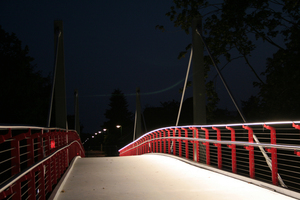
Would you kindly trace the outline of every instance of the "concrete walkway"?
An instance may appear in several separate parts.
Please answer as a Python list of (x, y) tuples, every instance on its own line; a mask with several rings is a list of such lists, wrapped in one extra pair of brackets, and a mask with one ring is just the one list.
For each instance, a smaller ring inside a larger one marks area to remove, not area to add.
[(72, 200), (77, 199), (84, 200), (92, 200), (101, 199), (108, 200), (112, 199), (116, 200), (151, 199), (180, 199), (184, 200), (199, 199), (204, 200), (208, 199), (229, 200), (236, 199), (253, 200), (262, 199), (283, 200), (294, 199), (292, 198), (252, 184), (191, 165), (171, 157), (147, 154), (140, 156), (118, 157), (86, 158), (78, 158), (58, 190), (54, 199), (65, 200)]

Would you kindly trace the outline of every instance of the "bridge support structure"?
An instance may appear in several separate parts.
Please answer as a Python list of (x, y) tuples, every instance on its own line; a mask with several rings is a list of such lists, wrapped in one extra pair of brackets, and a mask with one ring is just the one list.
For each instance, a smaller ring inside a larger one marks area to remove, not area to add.
[(64, 48), (63, 33), (63, 22), (60, 20), (54, 20), (54, 45), (55, 49), (54, 50), (55, 56), (53, 80), (52, 92), (49, 113), (48, 123), (48, 127), (53, 126), (51, 127), (67, 128), (67, 120), (66, 97), (65, 74)]
[(135, 119), (134, 130), (133, 141), (141, 136), (142, 136), (142, 116), (141, 111), (140, 94), (140, 89), (141, 88), (137, 87), (136, 92), (136, 108)]
[(74, 104), (75, 108), (74, 112), (75, 118), (75, 127), (74, 127), (77, 132), (79, 135), (80, 137), (80, 128), (79, 113), (79, 103), (78, 96), (78, 92), (77, 88), (74, 92), (74, 102), (75, 100)]
[[(202, 21), (201, 17), (193, 19), (192, 26), (192, 37), (193, 59), (192, 63), (193, 79), (193, 121), (194, 125), (198, 124), (202, 124), (202, 125), (206, 124), (206, 103), (205, 91), (204, 68), (204, 62), (203, 55), (204, 47), (201, 38), (197, 33), (197, 29), (202, 32)], [(205, 155), (205, 147), (201, 142), (200, 145), (200, 151), (204, 152), (202, 155)], [(198, 152), (194, 151), (193, 156), (194, 160), (197, 161), (197, 153)], [(206, 136), (200, 133), (198, 137), (203, 138)], [(200, 158), (201, 162), (205, 162), (205, 157)], [(192, 144), (195, 145), (193, 149), (197, 149), (196, 144)], [(192, 135), (196, 136), (196, 132)]]

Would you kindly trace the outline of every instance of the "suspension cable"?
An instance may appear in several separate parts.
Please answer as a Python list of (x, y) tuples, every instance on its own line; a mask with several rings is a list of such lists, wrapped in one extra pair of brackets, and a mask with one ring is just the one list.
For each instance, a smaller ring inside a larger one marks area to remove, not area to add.
[(244, 117), (235, 100), (228, 86), (227, 85), (227, 84), (220, 71), (212, 55), (211, 54), (210, 50), (207, 45), (203, 38), (202, 34), (199, 33), (198, 29), (196, 29), (197, 34), (200, 36), (203, 43), (210, 57), (217, 72), (220, 78), (223, 83), (223, 84), (227, 91), (232, 101), (240, 115), (244, 123), (246, 123), (246, 121)]
[(188, 66), (186, 76), (183, 89), (182, 95), (180, 103), (180, 105), (177, 118), (176, 125), (177, 127), (178, 125), (180, 116), (183, 102), (184, 97), (187, 83), (188, 78), (189, 74), (190, 67), (192, 58), (193, 51), (192, 47), (191, 50)]
[[(177, 127), (178, 125), (180, 116), (183, 102), (184, 97), (187, 83), (188, 78), (189, 74), (190, 67), (193, 53), (193, 49), (191, 47), (191, 51), (188, 65), (186, 76), (183, 89), (182, 95), (180, 103), (180, 105), (177, 118), (176, 125)], [(172, 152), (173, 148), (173, 141), (172, 141), (171, 145), (172, 146), (170, 147)]]
[(56, 72), (58, 56), (59, 40), (59, 39), (61, 35), (61, 31), (59, 30), (58, 29), (56, 33), (57, 35), (57, 40), (55, 56), (54, 67), (53, 81), (52, 88), (51, 98), (50, 102), (48, 120), (47, 127), (50, 127), (51, 118), (53, 103), (54, 94), (55, 86)]
[[(231, 99), (240, 115), (244, 122), (245, 124), (246, 122), (246, 121), (235, 100), (231, 93), (216, 63), (203, 37), (201, 33), (196, 28), (196, 33), (200, 36), (203, 43), (212, 61), (215, 68), (227, 91)], [(262, 146), (259, 146), (259, 148), (265, 159), (267, 164), (269, 167), (272, 172), (272, 165), (271, 160), (267, 154)], [(277, 173), (278, 179), (282, 187), (287, 187), (284, 183), (279, 173)], [(260, 143), (258, 139), (254, 133), (253, 134), (253, 138), (258, 145)]]

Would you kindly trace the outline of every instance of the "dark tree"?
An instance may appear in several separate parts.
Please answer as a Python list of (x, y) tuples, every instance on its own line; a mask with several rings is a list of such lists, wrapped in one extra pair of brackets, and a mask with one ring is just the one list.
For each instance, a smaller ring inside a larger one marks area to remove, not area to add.
[(300, 47), (300, 41), (299, 37), (300, 31), (300, 15), (298, 11), (297, 24), (290, 30), (288, 34), (288, 38), (286, 44), (286, 49), (280, 49), (272, 56), (274, 57), (268, 59), (266, 71), (262, 74), (266, 76), (266, 84), (256, 83), (260, 90), (259, 94), (260, 100), (260, 106), (262, 109), (264, 116), (271, 120), (298, 120), (300, 117), (300, 103), (299, 105), (300, 97), (300, 84), (299, 80), (300, 74), (300, 58), (299, 60), (300, 55), (299, 51)]
[[(132, 141), (133, 135), (133, 130), (134, 126), (133, 121), (133, 115), (128, 109), (128, 103), (123, 93), (118, 89), (116, 89), (112, 94), (110, 98), (109, 109), (106, 110), (105, 115), (105, 117), (109, 120), (105, 122), (104, 122), (102, 126), (103, 128), (108, 129), (107, 133), (107, 137), (105, 141), (106, 146), (107, 145), (115, 145), (119, 147)], [(121, 126), (121, 128), (116, 128), (117, 124)]]
[(51, 89), (49, 77), (43, 77), (39, 71), (36, 71), (36, 66), (32, 64), (34, 59), (28, 55), (29, 50), (27, 45), (23, 49), (21, 42), (14, 33), (10, 34), (4, 31), (0, 25), (0, 123), (5, 124), (21, 124), (41, 126), (46, 126), (50, 96), (50, 89)]
[[(285, 49), (280, 44), (275, 42), (275, 38), (280, 38), (287, 39), (289, 36), (288, 32), (292, 29), (298, 27), (299, 10), (300, 4), (298, 1), (284, 0), (246, 0), (242, 1), (238, 0), (221, 0), (217, 1), (203, 0), (174, 0), (174, 4), (166, 14), (174, 24), (175, 27), (179, 27), (189, 34), (193, 18), (202, 17), (205, 40), (211, 50), (213, 55), (218, 63), (222, 57), (226, 59), (228, 63), (235, 59), (243, 58), (245, 62), (251, 69), (261, 84), (263, 82), (253, 68), (249, 59), (251, 52), (256, 49), (255, 41), (258, 40), (269, 43), (277, 49)], [(210, 59), (206, 56), (205, 61), (207, 65), (211, 65)], [(187, 51), (184, 51), (179, 55), (184, 56)], [(163, 26), (157, 26), (157, 28), (164, 29)], [(190, 48), (189, 43), (186, 50)]]
[(166, 102), (161, 102), (161, 106), (157, 107), (147, 106), (144, 110), (143, 114), (144, 114), (145, 121), (148, 131), (163, 127), (170, 126), (175, 126), (179, 107), (179, 102), (174, 100)]
[[(248, 102), (243, 102), (244, 110), (250, 111), (247, 116), (254, 120), (258, 119), (255, 113), (259, 113), (259, 117), (266, 119), (293, 119), (298, 118), (300, 109), (298, 103), (300, 97), (297, 92), (300, 88), (296, 77), (299, 77), (299, 51), (300, 1), (282, 0), (220, 0), (216, 1), (204, 0), (173, 0), (174, 4), (166, 14), (174, 23), (175, 27), (180, 27), (188, 34), (191, 29), (192, 20), (197, 17), (201, 17), (203, 22), (203, 33), (205, 41), (210, 49), (215, 60), (218, 64), (222, 60), (226, 60), (223, 64), (222, 68), (230, 65), (227, 64), (237, 59), (243, 59), (245, 63), (252, 71), (257, 79), (255, 85), (260, 88), (260, 92), (258, 96), (250, 98)], [(274, 53), (273, 57), (267, 59), (267, 70), (262, 74), (266, 76), (265, 83), (254, 69), (252, 65), (251, 54), (256, 50), (258, 42), (263, 42), (271, 45)], [(211, 65), (210, 59), (206, 55), (204, 59), (207, 71)], [(185, 50), (180, 53), (179, 57), (184, 56), (190, 47), (190, 43)], [(157, 28), (164, 30), (164, 26), (157, 26)], [(257, 112), (253, 111), (258, 108)]]

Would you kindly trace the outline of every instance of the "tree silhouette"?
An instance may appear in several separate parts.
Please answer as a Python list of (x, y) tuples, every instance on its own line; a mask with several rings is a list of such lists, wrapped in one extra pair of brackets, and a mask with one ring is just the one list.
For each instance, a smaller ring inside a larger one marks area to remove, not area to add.
[(300, 68), (299, 70), (300, 62), (299, 57), (300, 41), (299, 37), (300, 31), (299, 27), (300, 19), (300, 15), (298, 11), (298, 19), (297, 21), (298, 25), (293, 27), (288, 33), (289, 37), (286, 44), (286, 49), (280, 49), (272, 56), (274, 57), (268, 59), (266, 71), (262, 74), (266, 76), (266, 84), (255, 83), (260, 89), (259, 96), (259, 105), (262, 110), (262, 115), (267, 117), (271, 120), (294, 120), (299, 119), (300, 107), (299, 103), (300, 97), (299, 91), (300, 89), (300, 84), (299, 80), (300, 74)]
[[(112, 145), (120, 147), (121, 146), (127, 143), (131, 140), (132, 142), (133, 132), (133, 115), (128, 109), (128, 103), (126, 99), (124, 94), (119, 89), (115, 89), (110, 98), (109, 109), (106, 110), (105, 115), (105, 117), (109, 120), (105, 122), (104, 122), (102, 126), (103, 128), (108, 129), (107, 133), (107, 137), (105, 141), (105, 145)], [(119, 128), (115, 127), (119, 125), (123, 127), (118, 129)]]
[[(288, 0), (221, 0), (217, 1), (203, 0), (174, 0), (174, 4), (166, 14), (174, 24), (175, 27), (179, 27), (189, 35), (193, 19), (201, 17), (203, 24), (203, 32), (204, 38), (215, 60), (218, 64), (222, 60), (227, 60), (222, 69), (234, 60), (239, 59), (243, 59), (245, 63), (252, 71), (256, 78), (254, 85), (260, 87), (260, 92), (256, 97), (252, 96), (249, 100), (243, 103), (245, 113), (248, 119), (256, 120), (261, 118), (274, 120), (285, 119), (298, 119), (300, 110), (299, 101), (300, 97), (297, 91), (300, 89), (298, 78), (300, 74), (299, 65), (299, 52), (300, 2)], [(271, 58), (267, 58), (267, 70), (261, 75), (265, 75), (266, 81), (262, 80), (260, 75), (255, 71), (251, 63), (251, 55), (257, 48), (258, 42), (263, 42), (271, 46), (270, 51), (275, 52)], [(212, 64), (209, 57), (205, 55), (204, 60), (207, 71)], [(185, 50), (181, 52), (179, 57), (184, 56), (190, 47), (190, 43)], [(157, 28), (164, 31), (165, 27), (157, 25)]]
[(24, 49), (21, 42), (14, 33), (10, 34), (5, 32), (0, 25), (0, 101), (0, 123), (7, 124), (24, 124), (40, 126), (45, 126), (47, 121), (48, 110), (51, 86), (49, 77), (43, 77), (39, 71), (36, 71), (36, 66), (32, 64), (33, 58), (28, 55), (29, 50), (27, 45)]

